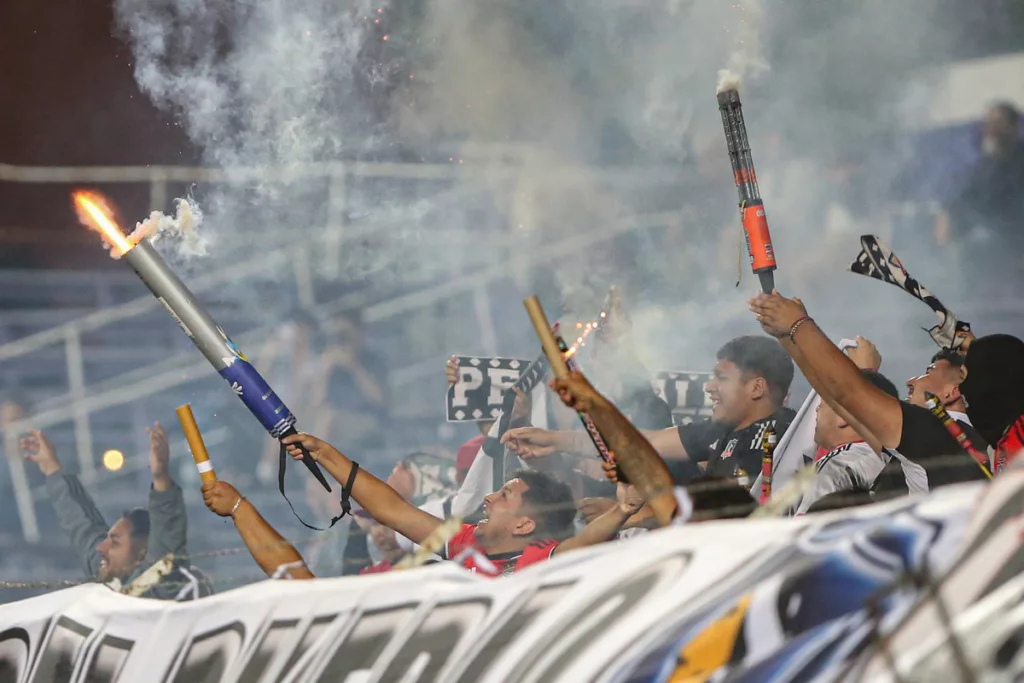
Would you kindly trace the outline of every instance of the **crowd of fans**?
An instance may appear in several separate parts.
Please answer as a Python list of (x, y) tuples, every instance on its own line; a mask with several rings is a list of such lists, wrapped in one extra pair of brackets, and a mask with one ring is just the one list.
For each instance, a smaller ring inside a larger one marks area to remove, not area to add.
[[(998, 476), (1024, 448), (1024, 341), (1008, 335), (960, 336), (921, 362), (922, 374), (906, 381), (906, 400), (882, 370), (882, 353), (866, 338), (841, 348), (816, 323), (799, 299), (762, 292), (748, 302), (751, 315), (764, 334), (736, 337), (721, 344), (706, 391), (711, 403), (711, 417), (677, 425), (632, 348), (630, 325), (618, 298), (598, 332), (594, 352), (602, 361), (591, 374), (602, 393), (579, 372), (545, 380), (566, 407), (558, 430), (532, 424), (531, 394), (518, 392), (510, 420), (480, 422), (480, 434), (463, 445), (454, 459), (423, 451), (404, 457), (384, 480), (358, 465), (361, 449), (372, 448), (384, 428), (373, 409), (388, 402), (354, 323), (337, 322), (324, 344), (320, 320), (296, 315), (289, 335), (273, 340), (258, 358), (297, 412), (312, 416), (307, 433), (285, 437), (288, 454), (299, 460), (304, 448), (337, 484), (349, 531), (340, 562), (321, 562), (320, 555), (339, 551), (322, 543), (302, 553), (270, 524), (245, 495), (245, 489), (273, 479), (277, 443), (258, 461), (253, 478), (204, 484), (202, 498), (212, 513), (230, 519), (256, 563), (269, 577), (297, 579), (390, 571), (401, 565), (449, 561), (486, 576), (502, 576), (575, 549), (619, 541), (669, 525), (747, 516), (779, 495), (785, 482), (764, 477), (763, 464), (784, 456), (813, 471), (813, 478), (791, 478), (785, 514), (811, 514)], [(65, 472), (46, 435), (34, 430), (21, 440), (22, 455), (39, 467), (58, 520), (89, 577), (133, 595), (167, 599), (194, 599), (211, 593), (211, 582), (188, 556), (183, 492), (170, 474), (167, 436), (159, 423), (149, 429), (151, 485), (148, 509), (127, 510), (109, 526), (76, 476)], [(1017, 110), (1002, 103), (991, 109), (985, 124), (984, 155), (974, 177), (941, 217), (938, 237), (975, 243), (989, 235), (1012, 246), (1019, 235), (1014, 223), (1020, 194), (1013, 190), (1024, 175)], [(800, 429), (789, 391), (798, 369), (814, 391), (812, 444), (789, 439), (786, 452), (772, 452), (790, 430)], [(589, 415), (614, 456), (615, 462), (602, 462), (587, 432), (571, 419), (574, 410)], [(336, 499), (326, 501), (313, 484), (309, 494), (312, 509), (325, 512)], [(18, 404), (7, 402), (0, 421), (20, 419)], [(460, 381), (458, 369), (452, 360), (445, 369), (450, 385)]]

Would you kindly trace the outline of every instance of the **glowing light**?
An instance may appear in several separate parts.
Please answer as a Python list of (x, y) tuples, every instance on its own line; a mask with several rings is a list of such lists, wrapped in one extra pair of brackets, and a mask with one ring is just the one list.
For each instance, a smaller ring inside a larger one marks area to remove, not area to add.
[(577, 321), (576, 326), (578, 329), (583, 327), (583, 324)]
[(600, 314), (601, 319), (602, 318), (606, 318), (607, 317), (607, 313), (602, 311)]
[(77, 191), (73, 193), (73, 198), (80, 222), (91, 229), (96, 230), (104, 236), (108, 243), (118, 250), (121, 256), (131, 250), (135, 246), (124, 234), (113, 218), (113, 212), (105, 199), (97, 193), (84, 191)]
[(110, 471), (118, 471), (124, 466), (124, 456), (122, 452), (114, 449), (105, 451), (102, 457), (104, 467)]
[(382, 39), (383, 41), (387, 41), (388, 39), (388, 35), (384, 35)]

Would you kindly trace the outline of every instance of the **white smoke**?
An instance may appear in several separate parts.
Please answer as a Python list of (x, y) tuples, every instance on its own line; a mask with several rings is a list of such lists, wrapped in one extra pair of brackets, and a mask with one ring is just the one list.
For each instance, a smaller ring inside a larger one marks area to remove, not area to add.
[[(753, 0), (640, 2), (565, 0), (383, 2), (320, 0), (267, 0), (225, 4), (208, 0), (115, 0), (116, 19), (134, 50), (137, 81), (156, 103), (178, 113), (184, 128), (212, 166), (284, 166), (381, 154), (419, 161), (443, 148), (454, 166), (463, 158), (474, 170), (452, 189), (348, 192), (348, 208), (364, 237), (344, 243), (342, 271), (411, 283), (468, 271), (487, 253), (497, 259), (560, 239), (584, 238), (629, 215), (671, 207), (684, 209), (677, 226), (629, 234), (630, 243), (577, 253), (569, 248), (550, 269), (561, 300), (590, 315), (612, 283), (630, 281), (626, 299), (647, 302), (645, 337), (663, 353), (705, 361), (727, 333), (757, 333), (742, 304), (754, 281), (735, 291), (738, 229), (735, 195), (716, 101), (709, 94), (724, 69), (743, 85), (746, 120), (780, 265), (778, 281), (782, 291), (825, 302), (851, 299), (859, 286), (830, 269), (846, 258), (843, 244), (878, 223), (902, 139), (894, 124), (908, 74), (924, 47), (943, 43), (949, 34), (928, 19), (933, 0), (831, 4), (802, 0), (773, 3), (768, 12)], [(247, 188), (203, 187), (207, 229), (213, 228), (219, 245), (259, 243), (258, 236), (288, 226), (323, 225), (325, 191), (309, 179), (264, 179)], [(657, 167), (663, 179), (612, 187), (595, 167)], [(852, 167), (864, 177), (854, 198), (834, 170)], [(838, 202), (850, 219), (831, 232), (823, 226)], [(503, 331), (523, 323), (521, 309), (498, 316)], [(496, 146), (511, 149), (509, 161), (485, 154)], [(541, 285), (524, 275), (518, 282), (529, 294)], [(660, 368), (691, 363), (665, 359)]]
[(175, 200), (176, 211), (174, 216), (168, 216), (159, 211), (153, 211), (143, 222), (138, 222), (129, 239), (134, 245), (147, 238), (154, 243), (164, 239), (172, 240), (180, 257), (203, 256), (207, 254), (208, 240), (199, 230), (203, 220), (203, 213), (192, 198), (179, 198)]

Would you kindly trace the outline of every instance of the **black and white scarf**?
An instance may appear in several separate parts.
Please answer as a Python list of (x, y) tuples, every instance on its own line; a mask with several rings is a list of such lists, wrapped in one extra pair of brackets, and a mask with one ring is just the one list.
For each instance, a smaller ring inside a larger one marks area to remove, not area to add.
[(852, 272), (870, 277), (897, 286), (928, 305), (938, 316), (940, 324), (927, 330), (935, 342), (942, 348), (957, 349), (970, 334), (970, 324), (958, 320), (953, 312), (949, 311), (940, 301), (915, 279), (911, 277), (895, 254), (877, 236), (863, 235), (860, 239), (862, 249), (849, 268)]

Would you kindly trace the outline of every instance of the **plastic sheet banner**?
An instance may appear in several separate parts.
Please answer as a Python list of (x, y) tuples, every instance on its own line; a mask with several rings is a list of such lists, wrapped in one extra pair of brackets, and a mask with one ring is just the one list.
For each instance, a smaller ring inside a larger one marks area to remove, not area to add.
[[(0, 682), (265, 683), (398, 681), (443, 683), (587, 681), (635, 683), (714, 680), (811, 681), (884, 679), (887, 659), (877, 654), (878, 628), (898, 656), (944, 631), (929, 591), (904, 580), (909, 570), (944, 578), (939, 590), (953, 616), (1017, 575), (1024, 523), (1021, 519), (1022, 475), (1008, 473), (991, 485), (973, 484), (941, 489), (924, 498), (907, 499), (826, 515), (783, 520), (715, 522), (662, 530), (616, 544), (570, 553), (505, 579), (486, 579), (447, 564), (374, 576), (308, 581), (269, 581), (184, 604), (123, 597), (92, 584), (0, 607)], [(865, 607), (871, 600), (882, 624)]]

